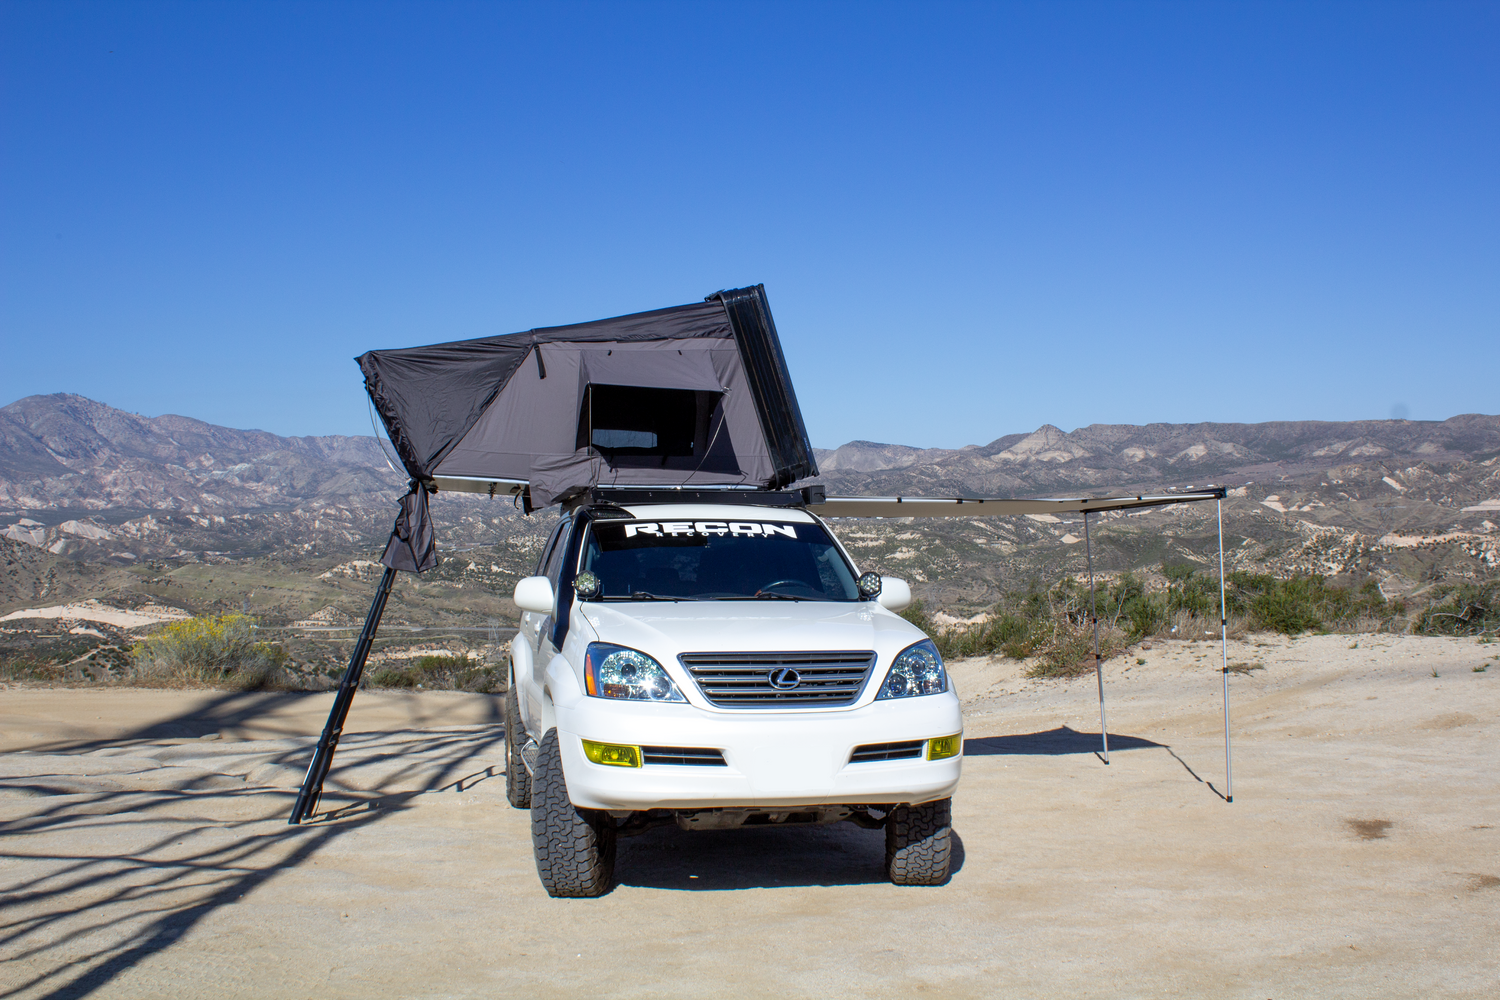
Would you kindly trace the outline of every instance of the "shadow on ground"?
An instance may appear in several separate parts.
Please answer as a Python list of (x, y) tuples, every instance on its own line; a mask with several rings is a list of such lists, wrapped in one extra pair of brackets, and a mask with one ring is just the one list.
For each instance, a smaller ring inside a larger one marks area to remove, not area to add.
[[(125, 734), (93, 739), (66, 739), (30, 744), (25, 749), (38, 753), (79, 753), (107, 747), (122, 747), (178, 739), (197, 739), (216, 734), (230, 735), (242, 730), (252, 730), (242, 734), (244, 738), (264, 739), (316, 737), (321, 730), (324, 707), (310, 719), (304, 706), (321, 702), (331, 702), (328, 693), (210, 692), (202, 702), (174, 717), (152, 721)], [(413, 711), (402, 722), (402, 728), (419, 729), (443, 725), (450, 721), (442, 715), (440, 702), (423, 709), (423, 700), (414, 696), (407, 703)], [(489, 700), (487, 715), (474, 721), (497, 726), (503, 724), (503, 698), (493, 695)]]
[[(1059, 755), (1099, 753), (1102, 747), (1101, 734), (1075, 731), (1065, 725), (1052, 730), (1030, 733), (968, 739), (964, 741), (964, 756), (1011, 755)], [(1109, 737), (1110, 752), (1165, 746), (1148, 739), (1111, 733)]]
[[(1075, 731), (1065, 725), (1049, 731), (968, 739), (964, 741), (964, 754), (971, 757), (1012, 755), (1021, 756), (1055, 756), (1091, 754), (1103, 760), (1101, 734)], [(1205, 780), (1169, 745), (1138, 737), (1111, 733), (1108, 748), (1111, 753), (1139, 749), (1162, 749), (1183, 767), (1188, 775), (1221, 799), (1227, 798), (1213, 783)]]
[(200, 752), (230, 757), (238, 746), (246, 756), (297, 772), (307, 767), (312, 739), (255, 741), (234, 745), (150, 745), (173, 725), (214, 727), (268, 708), (263, 696), (234, 694), (177, 723), (157, 724), (95, 748), (100, 753), (44, 747), (44, 756), (13, 754), (10, 775), (0, 774), (0, 961), (8, 972), (0, 997), (79, 998), (104, 990), (121, 975), (171, 945), (219, 908), (230, 906), (280, 871), (301, 865), (339, 837), (407, 808), (420, 793), (465, 789), (495, 776), (498, 767), (475, 768), (476, 756), (493, 755), (504, 737), (498, 725), (350, 737), (334, 764), (320, 818), (297, 828), (286, 824), (295, 788), (267, 787), (221, 775), (205, 785)]
[[(674, 826), (662, 827), (619, 842), (616, 870), (617, 883), (622, 886), (699, 891), (871, 884), (885, 883), (885, 831), (865, 829), (848, 822), (823, 826), (762, 827), (719, 831), (684, 831)], [(954, 831), (951, 872), (956, 875), (965, 862), (962, 838)]]

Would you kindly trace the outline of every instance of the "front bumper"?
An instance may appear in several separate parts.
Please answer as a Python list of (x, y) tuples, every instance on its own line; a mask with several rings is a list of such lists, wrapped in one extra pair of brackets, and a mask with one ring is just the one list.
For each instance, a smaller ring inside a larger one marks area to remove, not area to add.
[[(690, 705), (670, 705), (583, 698), (557, 711), (560, 748), (570, 800), (579, 807), (604, 810), (691, 809), (849, 804), (916, 804), (952, 796), (960, 778), (962, 755), (932, 762), (922, 758), (888, 761), (848, 763), (855, 746), (949, 736), (963, 729), (958, 699), (950, 690), (947, 694), (876, 702), (857, 709), (826, 712), (749, 711), (725, 713), (708, 712)], [(591, 763), (583, 754), (582, 739), (630, 745), (697, 747), (721, 750), (727, 766), (648, 765), (624, 767)]]

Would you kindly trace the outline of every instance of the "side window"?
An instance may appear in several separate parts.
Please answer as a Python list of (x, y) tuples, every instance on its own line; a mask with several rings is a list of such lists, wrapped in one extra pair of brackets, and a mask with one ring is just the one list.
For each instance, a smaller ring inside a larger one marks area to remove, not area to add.
[(533, 575), (549, 575), (547, 569), (552, 560), (563, 534), (563, 530), (567, 523), (567, 520), (560, 520), (558, 525), (554, 529), (543, 549), (535, 569)]
[(541, 571), (550, 581), (554, 590), (558, 587), (564, 555), (568, 547), (567, 540), (572, 524), (571, 518), (567, 518), (561, 522), (550, 551), (547, 556), (545, 568)]

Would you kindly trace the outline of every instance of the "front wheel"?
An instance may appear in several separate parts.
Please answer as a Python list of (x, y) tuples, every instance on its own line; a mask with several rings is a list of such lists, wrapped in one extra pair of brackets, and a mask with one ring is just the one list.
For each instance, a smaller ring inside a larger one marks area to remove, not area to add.
[(595, 897), (605, 894), (612, 886), (616, 849), (616, 826), (610, 813), (576, 808), (569, 799), (562, 767), (558, 732), (553, 728), (542, 739), (533, 778), (531, 813), (532, 838), (538, 873), (545, 888), (552, 897)]
[(938, 885), (946, 881), (950, 873), (951, 851), (951, 798), (912, 806), (899, 806), (891, 810), (886, 823), (886, 870), (891, 882), (898, 885)]

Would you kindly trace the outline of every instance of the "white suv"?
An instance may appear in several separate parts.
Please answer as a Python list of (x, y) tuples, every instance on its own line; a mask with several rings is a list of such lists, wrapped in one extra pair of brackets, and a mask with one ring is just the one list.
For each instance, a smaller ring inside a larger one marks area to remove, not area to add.
[(598, 896), (612, 886), (616, 838), (670, 822), (686, 829), (848, 821), (886, 829), (886, 874), (897, 884), (938, 884), (948, 877), (950, 802), (962, 769), (961, 707), (937, 650), (922, 632), (894, 613), (911, 601), (905, 582), (859, 571), (826, 524), (803, 507), (799, 493), (739, 495), (726, 490), (722, 502), (677, 504), (592, 497), (566, 514), (544, 548), (536, 575), (519, 581), (514, 598), (524, 615), (511, 648), (511, 681), (506, 703), (508, 800), (530, 810), (535, 854), (541, 881), (552, 896)]

